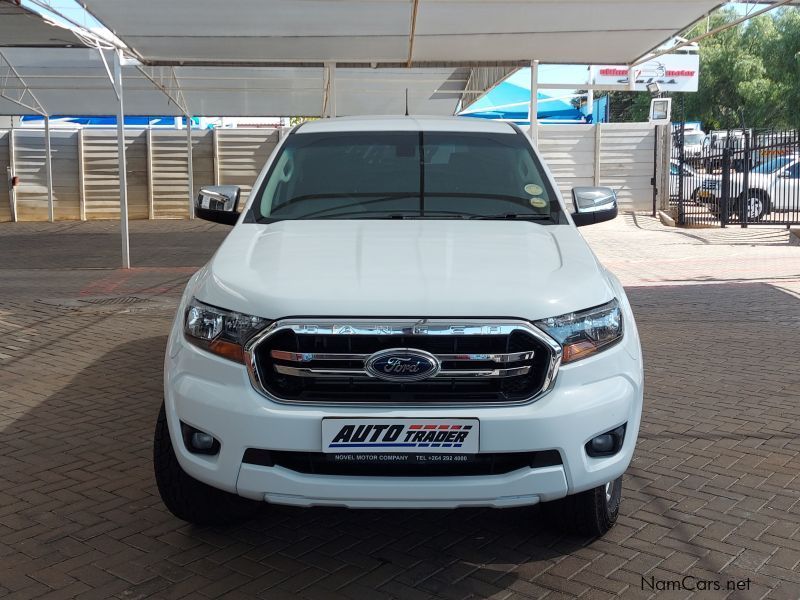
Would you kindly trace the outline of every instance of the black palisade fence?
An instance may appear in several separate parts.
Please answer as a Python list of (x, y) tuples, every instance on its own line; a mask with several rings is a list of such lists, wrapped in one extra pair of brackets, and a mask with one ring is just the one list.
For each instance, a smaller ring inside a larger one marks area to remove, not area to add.
[(670, 204), (680, 226), (710, 226), (789, 225), (800, 224), (800, 137), (795, 130), (785, 131), (740, 129), (709, 132), (705, 134), (701, 131), (677, 126), (673, 139), (669, 170), (669, 186)]

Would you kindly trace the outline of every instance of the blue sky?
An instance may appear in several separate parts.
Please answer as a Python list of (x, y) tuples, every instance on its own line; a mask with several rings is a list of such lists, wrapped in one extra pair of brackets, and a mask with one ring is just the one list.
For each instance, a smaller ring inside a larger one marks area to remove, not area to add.
[[(76, 0), (47, 0), (46, 3), (76, 22), (89, 29), (103, 26), (80, 6)], [(35, 4), (29, 0), (22, 0), (22, 5), (34, 11), (43, 13), (47, 12), (40, 6)], [(52, 13), (48, 13), (53, 19), (66, 25), (69, 25)]]

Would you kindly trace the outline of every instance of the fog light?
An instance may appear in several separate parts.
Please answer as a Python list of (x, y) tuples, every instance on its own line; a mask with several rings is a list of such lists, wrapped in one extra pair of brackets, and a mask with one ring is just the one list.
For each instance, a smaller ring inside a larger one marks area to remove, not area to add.
[(211, 435), (186, 424), (181, 422), (182, 435), (185, 447), (190, 452), (197, 454), (216, 455), (220, 449), (220, 442)]
[(585, 450), (590, 457), (602, 457), (614, 455), (620, 450), (623, 445), (626, 425), (623, 425), (593, 438), (585, 444)]
[[(603, 434), (596, 437), (591, 440), (591, 446), (594, 451), (600, 453), (610, 452), (614, 446), (614, 437), (610, 434)], [(196, 447), (197, 445), (193, 439), (193, 443)], [(194, 436), (198, 436), (197, 432)]]
[(212, 448), (214, 440), (213, 436), (209, 434), (202, 432), (197, 431), (192, 434), (191, 439), (191, 443), (192, 447), (198, 450), (208, 450)]

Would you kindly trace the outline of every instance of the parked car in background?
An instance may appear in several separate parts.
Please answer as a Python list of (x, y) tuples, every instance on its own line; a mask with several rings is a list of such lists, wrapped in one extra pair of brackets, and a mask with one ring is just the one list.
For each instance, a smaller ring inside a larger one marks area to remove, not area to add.
[(671, 198), (676, 200), (679, 196), (681, 175), (683, 178), (683, 184), (684, 198), (690, 198), (696, 201), (698, 190), (700, 189), (705, 176), (697, 172), (694, 168), (687, 164), (683, 165), (682, 172), (679, 160), (675, 159), (671, 159), (670, 164), (670, 174), (669, 189)]
[[(747, 189), (745, 189), (745, 173), (731, 173), (729, 194), (728, 215), (731, 220), (738, 219), (743, 209), (748, 221), (758, 221), (771, 212), (778, 211), (798, 210), (800, 206), (800, 159), (795, 155), (789, 156), (776, 156), (760, 164), (747, 174)], [(698, 199), (708, 205), (713, 214), (719, 216), (722, 209), (721, 203), (723, 196), (722, 177), (706, 178), (698, 192)]]
[[(710, 173), (719, 170), (722, 166), (723, 150), (727, 148), (734, 151), (731, 166), (734, 171), (741, 171), (745, 169), (746, 163), (743, 150), (746, 146), (745, 132), (749, 133), (752, 147), (752, 130), (735, 129), (733, 130), (715, 130), (706, 135), (702, 143), (700, 164)], [(752, 151), (750, 165), (758, 162), (757, 152)]]
[[(683, 132), (684, 156), (684, 161), (693, 164), (700, 164), (704, 151), (704, 143), (707, 135), (701, 130), (694, 128), (686, 128)], [(673, 147), (672, 151), (673, 157), (678, 158), (680, 154), (681, 131), (679, 129), (673, 133)]]

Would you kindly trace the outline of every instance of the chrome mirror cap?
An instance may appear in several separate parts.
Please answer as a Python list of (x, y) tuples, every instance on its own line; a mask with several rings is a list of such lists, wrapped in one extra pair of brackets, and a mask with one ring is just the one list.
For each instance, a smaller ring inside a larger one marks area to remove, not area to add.
[(241, 191), (238, 186), (230, 185), (223, 185), (219, 186), (206, 186), (200, 189), (194, 205), (196, 217), (223, 224), (234, 225), (239, 218), (238, 207)]
[(613, 189), (606, 187), (577, 187), (572, 189), (574, 211), (572, 216), (576, 226), (584, 226), (614, 219), (618, 213), (618, 206), (616, 194)]

